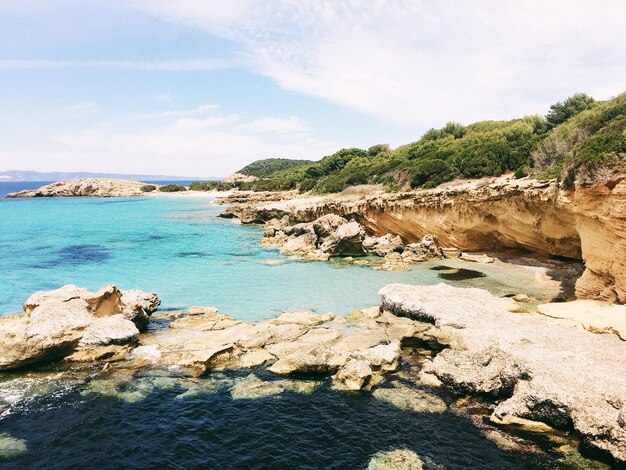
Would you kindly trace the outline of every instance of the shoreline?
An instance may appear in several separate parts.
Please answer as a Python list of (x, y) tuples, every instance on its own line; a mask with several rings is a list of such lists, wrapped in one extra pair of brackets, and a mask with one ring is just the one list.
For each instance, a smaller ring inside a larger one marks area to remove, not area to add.
[[(611, 200), (617, 204), (626, 184), (566, 192), (551, 182), (488, 180), (424, 191), (388, 194), (366, 187), (336, 196), (297, 197), (294, 193), (211, 192), (147, 193), (138, 196), (213, 199), (217, 205), (228, 205), (221, 216), (266, 226), (261, 246), (279, 251), (283, 255), (324, 262), (333, 257), (374, 269), (405, 270), (419, 262), (460, 258), (467, 266), (499, 264), (491, 255), (462, 252), (459, 246), (489, 247), (488, 242), (497, 242), (501, 247), (532, 248), (539, 242), (544, 256), (567, 255), (587, 261), (585, 274), (571, 273), (569, 281), (576, 279), (576, 297), (606, 300), (581, 300), (539, 305), (536, 310), (529, 296), (496, 297), (484, 290), (457, 288), (442, 284), (431, 286), (388, 285), (381, 290), (381, 306), (342, 316), (293, 311), (264, 322), (248, 323), (203, 306), (186, 312), (155, 312), (154, 319), (168, 326), (139, 334), (126, 322), (122, 341), (107, 330), (92, 332), (101, 343), (83, 343), (83, 329), (63, 343), (73, 361), (102, 367), (105, 376), (119, 372), (127, 379), (142, 370), (174, 368), (180, 374), (202, 377), (214, 370), (263, 368), (276, 375), (323, 377), (334, 387), (352, 390), (388, 390), (405, 350), (413, 351), (403, 360), (420, 362), (415, 375), (403, 378), (424, 387), (443, 387), (460, 396), (487, 396), (493, 425), (520, 427), (529, 432), (541, 424), (578, 433), (585, 448), (602, 452), (619, 462), (626, 462), (626, 399), (620, 357), (626, 357), (626, 327), (615, 322), (626, 307), (615, 305), (621, 301), (623, 279), (613, 276), (612, 284), (596, 286), (588, 278), (619, 266), (604, 264), (607, 255), (621, 252), (624, 242), (615, 219), (621, 207), (606, 209)], [(88, 304), (75, 307), (88, 317), (104, 302), (102, 293), (82, 293), (78, 296)], [(515, 266), (534, 275), (534, 281), (556, 288), (548, 267)], [(0, 320), (9, 335), (32, 329), (27, 317)], [(612, 240), (613, 253), (588, 245), (602, 227), (605, 241)], [(54, 306), (58, 293), (43, 293), (52, 298), (47, 307), (53, 316), (74, 314)], [(124, 315), (130, 311), (122, 301), (108, 316)], [(570, 300), (571, 294), (564, 293), (558, 300)], [(437, 407), (435, 399), (427, 398), (428, 405)], [(413, 390), (409, 399), (421, 396)]]

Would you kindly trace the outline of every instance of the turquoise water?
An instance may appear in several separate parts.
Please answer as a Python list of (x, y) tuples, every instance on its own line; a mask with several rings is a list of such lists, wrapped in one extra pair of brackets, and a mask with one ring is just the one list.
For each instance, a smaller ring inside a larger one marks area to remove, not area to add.
[[(185, 309), (193, 305), (214, 306), (241, 319), (259, 319), (273, 316), (282, 310), (308, 309), (346, 313), (378, 303), (377, 291), (389, 282), (440, 283), (439, 272), (431, 270), (428, 264), (407, 272), (376, 271), (368, 267), (349, 266), (333, 263), (295, 261), (269, 250), (258, 248), (262, 230), (258, 227), (244, 226), (216, 217), (224, 208), (213, 204), (209, 198), (146, 197), (104, 199), (84, 198), (24, 199), (0, 199), (0, 314), (18, 311), (23, 301), (34, 291), (54, 289), (69, 283), (94, 290), (111, 282), (124, 289), (135, 288), (159, 293), (163, 309)], [(468, 282), (480, 286), (486, 282), (502, 293), (515, 292), (505, 283), (498, 284), (493, 276)], [(278, 265), (263, 264), (269, 260), (278, 260)]]

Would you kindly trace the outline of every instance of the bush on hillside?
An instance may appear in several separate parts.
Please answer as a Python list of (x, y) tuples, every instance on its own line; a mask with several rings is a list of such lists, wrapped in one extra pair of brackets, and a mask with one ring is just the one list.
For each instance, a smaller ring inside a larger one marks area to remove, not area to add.
[(147, 184), (140, 187), (140, 190), (143, 192), (150, 192), (155, 191), (157, 187), (156, 186), (151, 184)]
[(572, 117), (591, 107), (595, 104), (595, 100), (584, 93), (576, 93), (562, 102), (558, 102), (550, 106), (550, 112), (546, 115), (546, 119), (551, 125), (556, 126), (566, 121)]

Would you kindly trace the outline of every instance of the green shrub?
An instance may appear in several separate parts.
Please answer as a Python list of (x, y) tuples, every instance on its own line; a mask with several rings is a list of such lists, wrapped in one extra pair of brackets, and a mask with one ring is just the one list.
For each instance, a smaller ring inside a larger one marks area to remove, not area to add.
[(368, 156), (373, 157), (377, 157), (380, 153), (385, 152), (389, 152), (391, 147), (387, 144), (378, 144), (370, 147), (367, 151)]
[(529, 173), (527, 168), (525, 167), (521, 167), (517, 169), (516, 169), (514, 173), (514, 177), (517, 179), (519, 179), (528, 176)]
[(206, 182), (192, 182), (189, 187), (189, 190), (196, 191), (212, 191), (217, 189), (220, 183), (215, 181), (208, 181)]
[(184, 186), (176, 184), (170, 184), (162, 186), (161, 186), (158, 191), (165, 192), (175, 192), (186, 191), (186, 189)]
[(446, 161), (438, 159), (425, 159), (416, 163), (411, 181), (411, 185), (413, 188), (420, 187), (434, 187), (445, 182), (452, 180), (454, 176), (453, 170), (450, 164)]
[(143, 192), (151, 192), (155, 190), (156, 190), (157, 186), (151, 184), (147, 184), (142, 186), (141, 185), (140, 190)]
[(566, 121), (572, 117), (593, 106), (595, 102), (594, 99), (583, 93), (576, 93), (562, 102), (555, 103), (554, 105), (550, 106), (550, 111), (546, 116), (547, 122), (554, 126), (555, 126)]

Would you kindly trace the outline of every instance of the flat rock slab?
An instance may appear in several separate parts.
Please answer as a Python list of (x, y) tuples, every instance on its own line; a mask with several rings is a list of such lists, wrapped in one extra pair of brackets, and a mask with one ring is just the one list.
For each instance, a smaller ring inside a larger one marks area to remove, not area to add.
[[(437, 331), (445, 333), (449, 347), (440, 353), (425, 368), (426, 372), (434, 374), (445, 384), (465, 393), (487, 394), (504, 399), (493, 413), (500, 419), (508, 415), (539, 421), (558, 427), (573, 426), (590, 446), (609, 452), (617, 460), (626, 461), (626, 343), (614, 334), (594, 334), (569, 324), (537, 314), (518, 314), (508, 311), (512, 301), (495, 297), (484, 290), (457, 288), (448, 285), (422, 286), (391, 284), (380, 290), (382, 306), (395, 314), (434, 324), (434, 332), (430, 332), (431, 338), (437, 336)], [(568, 304), (555, 304), (554, 311), (560, 307)]]

